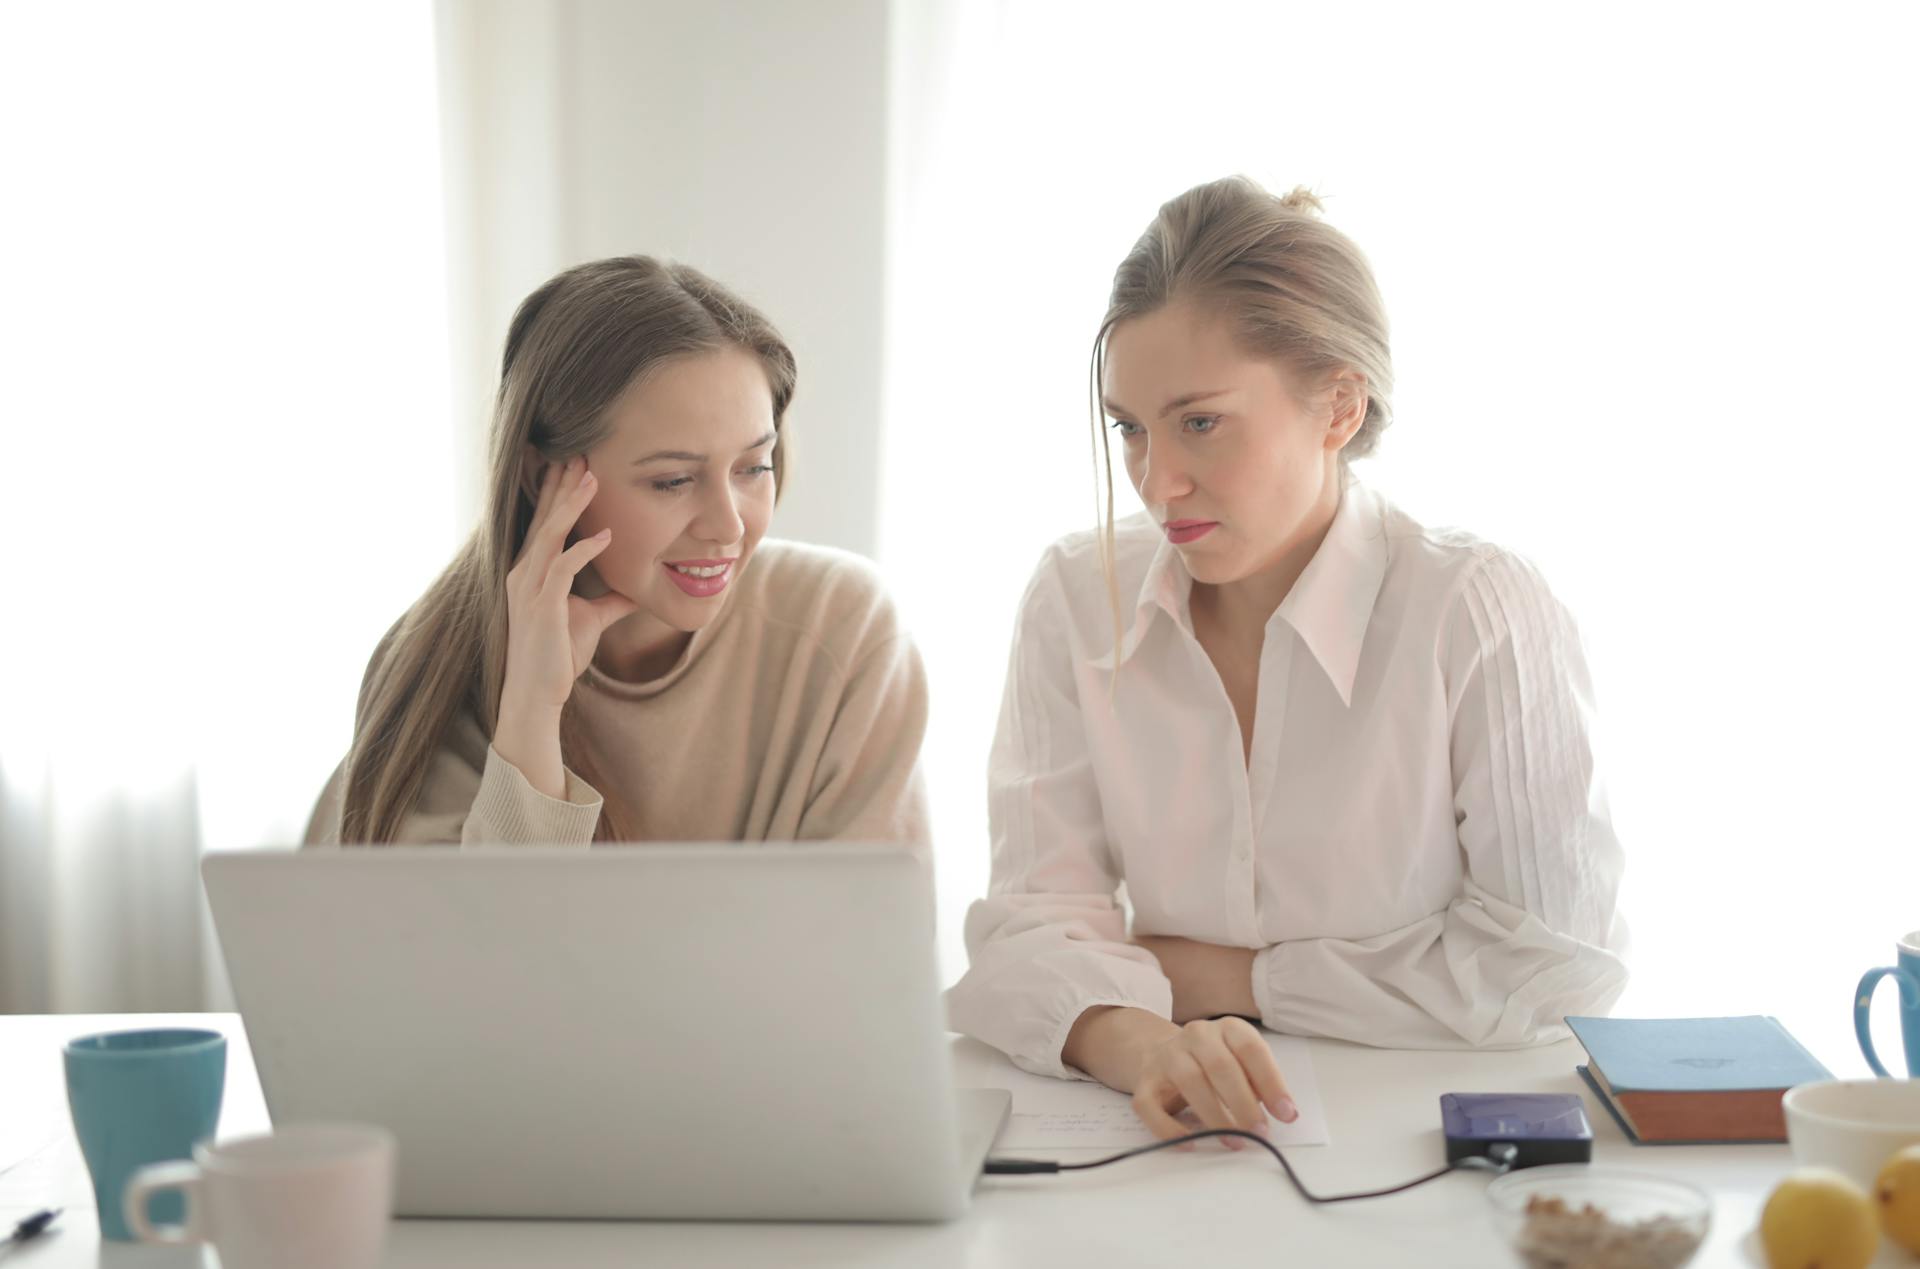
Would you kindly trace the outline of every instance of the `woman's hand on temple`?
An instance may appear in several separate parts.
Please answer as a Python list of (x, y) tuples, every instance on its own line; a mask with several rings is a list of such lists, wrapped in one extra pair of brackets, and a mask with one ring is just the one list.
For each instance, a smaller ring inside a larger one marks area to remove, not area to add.
[(575, 576), (612, 541), (609, 529), (568, 546), (567, 538), (596, 491), (598, 482), (582, 456), (547, 466), (522, 551), (507, 574), (508, 647), (500, 710), (493, 747), (543, 793), (556, 799), (566, 796), (558, 732), (560, 715), (579, 676), (585, 672), (605, 629), (638, 609), (633, 600), (614, 592), (591, 600), (571, 593)]

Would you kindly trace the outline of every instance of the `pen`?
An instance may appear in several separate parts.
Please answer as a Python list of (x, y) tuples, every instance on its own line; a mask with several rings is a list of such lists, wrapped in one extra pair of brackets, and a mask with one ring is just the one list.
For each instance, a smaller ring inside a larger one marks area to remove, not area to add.
[(5, 1242), (10, 1243), (23, 1243), (41, 1234), (64, 1209), (49, 1209), (34, 1214), (20, 1221)]

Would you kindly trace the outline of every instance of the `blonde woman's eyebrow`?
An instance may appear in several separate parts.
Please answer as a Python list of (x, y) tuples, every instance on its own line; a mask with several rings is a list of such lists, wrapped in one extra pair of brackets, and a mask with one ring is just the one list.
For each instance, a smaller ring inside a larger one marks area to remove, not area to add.
[[(635, 459), (633, 465), (639, 465), (659, 461), (672, 461), (696, 463), (704, 463), (708, 461), (708, 455), (685, 451), (660, 451)], [(742, 454), (748, 453), (774, 442), (777, 438), (777, 432), (769, 431), (743, 449)]]
[[(1233, 389), (1213, 389), (1184, 393), (1170, 400), (1161, 410), (1158, 417), (1163, 418), (1184, 407), (1215, 397), (1227, 394)], [(1110, 399), (1104, 399), (1103, 404), (1109, 414), (1122, 415), (1129, 413), (1118, 403)]]

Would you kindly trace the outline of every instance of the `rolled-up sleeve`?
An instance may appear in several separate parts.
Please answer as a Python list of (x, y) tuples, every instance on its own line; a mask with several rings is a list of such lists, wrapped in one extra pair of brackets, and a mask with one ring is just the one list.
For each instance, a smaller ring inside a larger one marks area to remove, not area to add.
[(992, 858), (989, 894), (971, 906), (964, 925), (970, 968), (947, 996), (950, 1025), (997, 1048), (1024, 1070), (1059, 1077), (1090, 1078), (1063, 1063), (1060, 1053), (1073, 1024), (1086, 1009), (1102, 1005), (1133, 1006), (1170, 1018), (1171, 987), (1152, 954), (1127, 942), (1126, 916), (1116, 894), (1122, 881), (1110, 851), (1084, 729), (1052, 555), (1043, 561), (1021, 604), (989, 770), (989, 824)]
[(1625, 987), (1627, 930), (1617, 907), (1624, 855), (1612, 825), (1596, 761), (1592, 694), (1585, 657), (1571, 616), (1528, 563), (1504, 551), (1490, 555), (1467, 577), (1456, 598), (1440, 650), (1449, 714), (1456, 821), (1466, 876), (1462, 891), (1445, 910), (1400, 929), (1359, 940), (1307, 939), (1268, 946), (1255, 960), (1253, 988), (1264, 1022), (1273, 1030), (1406, 1048), (1517, 1047), (1563, 1039), (1567, 1014), (1604, 1014)]

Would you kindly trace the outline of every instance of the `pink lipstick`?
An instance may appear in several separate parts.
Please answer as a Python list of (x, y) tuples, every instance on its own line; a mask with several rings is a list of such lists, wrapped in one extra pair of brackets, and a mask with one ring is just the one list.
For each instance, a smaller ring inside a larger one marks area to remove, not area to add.
[(1218, 526), (1218, 522), (1198, 520), (1175, 520), (1162, 525), (1166, 535), (1173, 544), (1180, 545), (1196, 541), (1209, 533)]
[(696, 598), (710, 597), (723, 591), (729, 584), (734, 571), (735, 559), (695, 559), (663, 563), (663, 568), (674, 583), (685, 593)]

